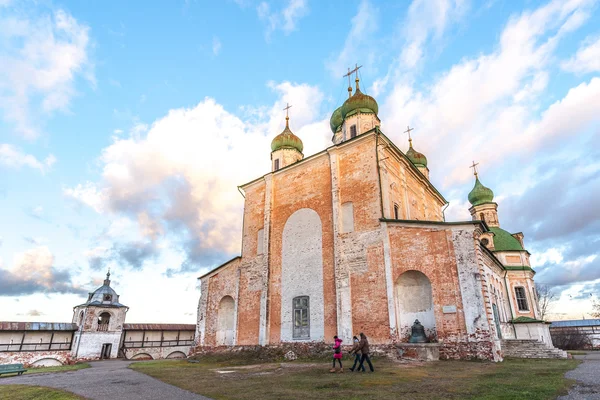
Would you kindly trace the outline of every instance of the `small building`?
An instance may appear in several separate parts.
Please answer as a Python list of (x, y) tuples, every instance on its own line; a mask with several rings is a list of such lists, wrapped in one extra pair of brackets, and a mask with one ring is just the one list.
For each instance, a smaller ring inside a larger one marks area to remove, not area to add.
[(120, 358), (137, 359), (187, 358), (194, 341), (196, 324), (153, 324), (125, 323), (126, 314), (129, 308), (120, 302), (119, 296), (110, 285), (110, 271), (101, 286), (89, 294), (87, 301), (73, 308), (73, 318), (71, 323), (40, 322), (0, 322), (0, 365), (4, 364), (21, 363), (27, 366), (48, 366), (68, 364), (79, 361)]
[(564, 349), (596, 349), (600, 348), (600, 319), (583, 319), (581, 320), (573, 320), (553, 321), (550, 326), (550, 333), (554, 344), (558, 347)]

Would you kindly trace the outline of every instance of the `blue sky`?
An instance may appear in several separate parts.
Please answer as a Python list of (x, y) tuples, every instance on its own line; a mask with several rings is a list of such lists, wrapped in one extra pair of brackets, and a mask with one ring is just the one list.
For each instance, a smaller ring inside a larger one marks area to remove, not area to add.
[(467, 195), (474, 182), (468, 165), (479, 160), (481, 181), (495, 191), (501, 226), (512, 232), (522, 231), (537, 272), (537, 281), (550, 285), (561, 297), (552, 310), (554, 318), (579, 318), (589, 312), (600, 286), (600, 208), (597, 204), (600, 197), (600, 14), (598, 1), (492, 1), (445, 0), (316, 2), (312, 0), (143, 2), (69, 2), (0, 0), (0, 320), (70, 320), (72, 307), (83, 301), (86, 293), (100, 284), (108, 267), (122, 302), (130, 307), (129, 322), (194, 322), (199, 292), (195, 278), (240, 251), (242, 198), (235, 187), (269, 171), (269, 141), (284, 128), (284, 104), (290, 103), (291, 128), (304, 141), (306, 156), (330, 146), (329, 116), (346, 96), (345, 71), (356, 63), (361, 64), (361, 86), (378, 100), (383, 131), (406, 150), (405, 126), (414, 126), (414, 146), (428, 156), (432, 181), (451, 203), (446, 213), (448, 220), (469, 220)]

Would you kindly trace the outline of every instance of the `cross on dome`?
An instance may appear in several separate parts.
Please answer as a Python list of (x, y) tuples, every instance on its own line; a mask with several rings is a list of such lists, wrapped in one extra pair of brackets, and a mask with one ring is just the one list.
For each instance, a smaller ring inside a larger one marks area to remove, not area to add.
[(473, 164), (469, 167), (472, 168), (473, 168), (474, 174), (477, 178), (478, 174), (477, 170), (476, 168), (479, 163), (475, 163), (475, 161), (473, 161)]

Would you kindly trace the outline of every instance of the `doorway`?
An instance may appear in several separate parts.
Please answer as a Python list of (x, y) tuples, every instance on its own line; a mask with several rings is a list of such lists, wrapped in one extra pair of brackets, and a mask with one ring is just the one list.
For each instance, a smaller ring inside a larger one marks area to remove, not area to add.
[(111, 352), (112, 348), (112, 344), (108, 343), (102, 345), (101, 355), (100, 358), (103, 359), (110, 359)]

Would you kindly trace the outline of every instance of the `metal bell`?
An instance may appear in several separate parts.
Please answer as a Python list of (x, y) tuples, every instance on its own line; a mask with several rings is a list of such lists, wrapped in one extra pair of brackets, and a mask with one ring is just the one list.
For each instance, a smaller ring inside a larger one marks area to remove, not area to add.
[(425, 343), (427, 342), (427, 338), (425, 334), (425, 330), (423, 325), (420, 323), (418, 319), (416, 319), (411, 329), (411, 337), (410, 335), (409, 343)]

